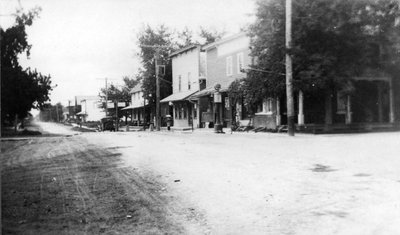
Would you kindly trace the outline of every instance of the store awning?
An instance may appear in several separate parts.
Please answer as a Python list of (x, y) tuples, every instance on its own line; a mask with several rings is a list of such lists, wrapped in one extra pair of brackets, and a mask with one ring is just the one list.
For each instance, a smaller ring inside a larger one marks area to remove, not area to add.
[(161, 102), (163, 103), (168, 102), (179, 101), (184, 100), (193, 94), (197, 92), (198, 91), (184, 91), (186, 92), (181, 92), (173, 94), (167, 97), (160, 101)]
[[(214, 87), (216, 85), (213, 85), (195, 93), (188, 98), (191, 100), (195, 100), (201, 97), (208, 96), (215, 93), (215, 91), (216, 91)], [(228, 89), (231, 82), (229, 83), (221, 84), (221, 89), (218, 91), (222, 92), (226, 92)]]
[(82, 111), (83, 112), (76, 113), (75, 115), (79, 116), (88, 115), (86, 113)]

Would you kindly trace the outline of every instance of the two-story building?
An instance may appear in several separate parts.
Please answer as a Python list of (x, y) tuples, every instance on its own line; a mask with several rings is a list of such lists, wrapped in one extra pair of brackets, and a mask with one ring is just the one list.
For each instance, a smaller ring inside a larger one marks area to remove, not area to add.
[(195, 127), (196, 128), (200, 126), (198, 104), (194, 101), (188, 99), (191, 95), (200, 90), (205, 84), (205, 55), (202, 51), (200, 45), (190, 45), (170, 54), (171, 60), (172, 58), (173, 94), (161, 100), (161, 103), (172, 105), (172, 115), (174, 127), (182, 129)]
[[(204, 46), (203, 49), (206, 54), (206, 88), (191, 96), (190, 99), (198, 101), (201, 120), (203, 127), (212, 127), (217, 119), (216, 115), (220, 115), (220, 119), (225, 127), (230, 126), (233, 120), (246, 118), (245, 108), (240, 101), (234, 108), (230, 101), (227, 92), (231, 83), (237, 79), (242, 79), (247, 75), (243, 69), (251, 65), (250, 48), (250, 38), (244, 33), (240, 33)], [(215, 110), (217, 106), (214, 103), (215, 85), (220, 87), (219, 91), (222, 95), (221, 105), (219, 106), (219, 110)]]
[(148, 101), (143, 97), (142, 84), (140, 81), (136, 86), (132, 88), (130, 92), (131, 96), (131, 100), (130, 105), (122, 109), (123, 110), (130, 111), (131, 113), (131, 123), (138, 126), (143, 124), (149, 121), (149, 111), (146, 112)]

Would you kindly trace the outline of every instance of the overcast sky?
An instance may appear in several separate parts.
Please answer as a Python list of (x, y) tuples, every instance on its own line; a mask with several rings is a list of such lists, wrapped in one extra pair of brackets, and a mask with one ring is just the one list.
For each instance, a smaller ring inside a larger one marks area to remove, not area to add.
[[(81, 95), (97, 95), (101, 87), (104, 87), (105, 83), (101, 78), (109, 77), (113, 83), (122, 84), (121, 80), (124, 75), (133, 76), (139, 67), (139, 58), (135, 56), (135, 51), (138, 53), (136, 37), (143, 25), (157, 26), (163, 24), (172, 29), (181, 30), (186, 26), (195, 33), (199, 32), (199, 27), (212, 28), (230, 33), (237, 33), (241, 27), (252, 22), (255, 4), (253, 0), (94, 0), (20, 0), (22, 7), (26, 10), (38, 5), (42, 8), (40, 16), (28, 30), (28, 40), (33, 45), (29, 61), (24, 55), (20, 59), (22, 65), (36, 68), (42, 73), (51, 75), (53, 83), (59, 85), (52, 92), (51, 97), (52, 103), (61, 102), (66, 105), (68, 99)], [(18, 0), (0, 0), (1, 15), (13, 13), (18, 5)], [(10, 23), (11, 17), (1, 16), (1, 27), (6, 28)]]

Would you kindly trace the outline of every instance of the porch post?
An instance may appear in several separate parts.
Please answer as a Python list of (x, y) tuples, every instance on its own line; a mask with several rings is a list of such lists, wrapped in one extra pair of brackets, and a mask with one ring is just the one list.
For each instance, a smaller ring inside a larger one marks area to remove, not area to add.
[(349, 95), (347, 95), (346, 104), (346, 116), (345, 123), (347, 124), (351, 124), (352, 122), (352, 118), (351, 103), (351, 96)]
[(300, 125), (304, 125), (304, 115), (303, 104), (304, 100), (303, 93), (300, 89), (298, 96), (299, 107), (297, 108), (299, 108), (298, 119), (298, 124)]
[(379, 81), (378, 85), (377, 83), (378, 93), (378, 102), (377, 100), (378, 108), (378, 120), (380, 123), (383, 122), (383, 115), (382, 98), (382, 86)]
[(389, 119), (390, 123), (394, 123), (395, 119), (394, 110), (394, 99), (393, 88), (393, 84), (392, 77), (390, 77), (389, 80)]
[(280, 100), (277, 96), (276, 101), (276, 125), (279, 126), (281, 125), (281, 121), (280, 108)]

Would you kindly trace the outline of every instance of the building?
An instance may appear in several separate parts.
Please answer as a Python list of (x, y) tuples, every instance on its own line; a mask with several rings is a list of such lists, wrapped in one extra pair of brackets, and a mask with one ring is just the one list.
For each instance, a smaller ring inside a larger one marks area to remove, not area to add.
[(102, 102), (100, 97), (96, 96), (77, 96), (75, 97), (76, 103), (80, 108), (79, 107), (80, 112), (76, 113), (76, 116), (80, 117), (81, 121), (86, 122), (94, 121), (98, 121), (106, 115), (104, 109), (102, 109)]
[[(199, 109), (201, 124), (202, 127), (212, 127), (218, 118), (220, 119), (224, 127), (229, 127), (233, 121), (238, 121), (247, 118), (247, 114), (246, 110), (241, 101), (235, 105), (231, 105), (227, 92), (229, 87), (232, 82), (246, 77), (246, 73), (243, 69), (249, 66), (252, 61), (250, 55), (250, 38), (244, 33), (240, 33), (204, 46), (203, 49), (206, 54), (206, 88), (198, 92), (190, 97), (191, 100), (196, 100), (199, 105)], [(215, 86), (220, 87), (219, 91), (221, 94), (221, 105), (217, 106), (214, 101), (214, 95), (216, 91)]]
[(168, 104), (172, 110), (171, 115), (173, 119), (173, 124), (175, 128), (182, 128), (182, 129), (195, 127), (195, 128), (200, 126), (200, 117), (198, 107), (198, 103), (187, 98), (200, 90), (200, 88), (205, 88), (205, 53), (201, 51), (201, 45), (191, 45), (169, 54), (172, 61), (172, 81), (173, 91), (171, 95), (161, 100), (161, 103)]
[(143, 97), (142, 84), (140, 81), (136, 86), (132, 88), (130, 92), (131, 94), (131, 101), (129, 106), (122, 109), (123, 110), (127, 110), (125, 111), (131, 112), (131, 124), (137, 126), (142, 125), (145, 123), (149, 122), (150, 116), (150, 114), (148, 110), (148, 101)]

